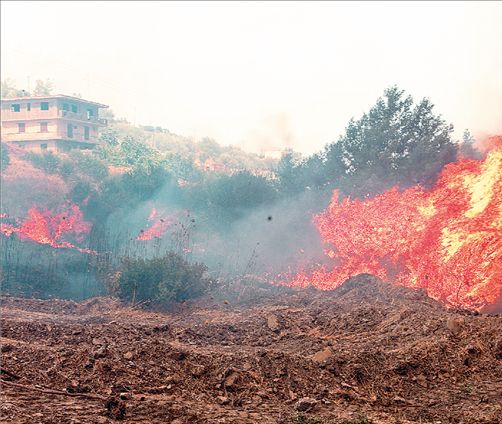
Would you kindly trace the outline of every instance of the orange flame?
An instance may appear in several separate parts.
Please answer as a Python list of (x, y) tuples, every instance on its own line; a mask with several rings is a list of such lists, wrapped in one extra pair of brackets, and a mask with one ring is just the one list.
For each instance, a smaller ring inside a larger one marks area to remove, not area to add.
[[(158, 214), (156, 208), (152, 208), (152, 210), (149, 216), (148, 221), (150, 222), (154, 221), (152, 225), (148, 228), (140, 231), (140, 234), (136, 238), (136, 240), (146, 241), (155, 238), (162, 238), (165, 233), (169, 227), (174, 223), (175, 214), (165, 217), (160, 214)], [(157, 214), (160, 216), (156, 219)]]
[(81, 241), (84, 235), (88, 233), (91, 228), (91, 224), (84, 220), (82, 213), (77, 205), (70, 205), (67, 211), (57, 214), (55, 214), (47, 210), (42, 211), (33, 206), (28, 212), (28, 217), (18, 226), (2, 223), (0, 225), (0, 230), (3, 235), (9, 236), (15, 233), (22, 239), (28, 239), (40, 244), (48, 245), (54, 248), (72, 248), (84, 253), (96, 253), (88, 249), (80, 248), (69, 242), (63, 240), (64, 236), (71, 235), (78, 240)]
[(362, 201), (347, 199), (338, 202), (338, 193), (334, 192), (331, 204), (324, 212), (314, 217), (314, 221), (324, 241), (330, 244), (329, 255), (336, 263), (332, 270), (321, 268), (312, 273), (302, 272), (285, 284), (292, 286), (306, 286), (310, 284), (318, 288), (327, 290), (336, 288), (351, 276), (361, 273), (369, 273), (404, 286), (426, 289), (428, 295), (447, 305), (456, 306), (477, 310), (496, 302), (502, 293), (502, 136), (491, 139), (492, 149), (483, 161), (462, 159), (445, 167), (435, 187), (429, 191), (414, 187), (401, 192), (395, 188), (373, 198)]

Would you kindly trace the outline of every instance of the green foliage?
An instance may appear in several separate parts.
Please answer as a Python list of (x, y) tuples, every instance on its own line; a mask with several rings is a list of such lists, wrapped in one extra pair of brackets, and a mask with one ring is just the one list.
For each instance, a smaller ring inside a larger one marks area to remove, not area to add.
[(232, 175), (208, 175), (200, 185), (188, 187), (183, 191), (182, 201), (189, 208), (199, 211), (204, 214), (217, 226), (224, 226), (237, 219), (241, 218), (247, 213), (261, 205), (273, 203), (277, 198), (277, 192), (270, 181), (263, 177), (253, 175), (245, 171)]
[(30, 94), (24, 90), (16, 88), (15, 86), (15, 82), (14, 81), (10, 79), (6, 79), (1, 82), (1, 98), (13, 98), (17, 97), (26, 96)]
[(150, 198), (166, 184), (170, 181), (170, 174), (162, 166), (158, 165), (156, 166), (152, 164), (151, 167), (142, 167), (138, 169), (135, 169), (127, 173), (122, 177), (122, 181), (125, 190), (130, 192), (140, 200), (146, 200)]
[(104, 143), (107, 146), (117, 146), (119, 143), (118, 133), (115, 129), (110, 127), (106, 127), (105, 129), (100, 132), (100, 141)]
[(168, 154), (164, 162), (166, 168), (174, 177), (193, 182), (201, 180), (202, 173), (199, 169), (195, 167), (193, 161), (189, 159), (183, 158), (180, 154), (174, 153), (176, 154)]
[(91, 187), (89, 183), (84, 181), (78, 181), (73, 187), (69, 194), (69, 196), (72, 202), (81, 205), (87, 197), (90, 195), (92, 191)]
[[(107, 145), (99, 147), (98, 154), (102, 160), (117, 166), (123, 166), (146, 173), (151, 172), (151, 169), (155, 168), (163, 164), (163, 157), (160, 153), (133, 137), (126, 136), (123, 141), (117, 144), (112, 141)], [(115, 136), (109, 134), (110, 140)]]
[(363, 196), (377, 193), (396, 185), (402, 187), (419, 184), (426, 186), (431, 185), (444, 165), (456, 159), (457, 148), (451, 139), (452, 126), (447, 124), (440, 116), (433, 113), (433, 104), (426, 98), (415, 104), (411, 96), (405, 96), (403, 91), (394, 86), (384, 91), (383, 97), (379, 98), (374, 106), (358, 120), (351, 119), (344, 133), (335, 143), (328, 144), (324, 151), (305, 160), (298, 160), (289, 152), (281, 159), (278, 171), (282, 192), (289, 193), (298, 191), (302, 188), (321, 188), (327, 186), (341, 189), (342, 193), (353, 196)]
[(40, 169), (49, 174), (56, 174), (60, 172), (61, 160), (58, 156), (55, 155), (51, 152), (47, 152), (39, 154), (32, 152), (27, 152), (24, 157), (32, 163), (35, 167)]
[(463, 134), (462, 141), (459, 146), (459, 153), (462, 157), (470, 159), (480, 159), (482, 155), (480, 151), (475, 147), (475, 138), (471, 135), (470, 131), (466, 129)]
[(104, 162), (94, 156), (74, 150), (67, 155), (57, 155), (51, 152), (37, 153), (31, 152), (27, 152), (24, 157), (32, 163), (36, 167), (49, 174), (60, 174), (66, 181), (71, 180), (79, 180), (79, 177), (91, 178), (97, 182), (103, 181), (108, 175), (108, 169)]
[(0, 143), (0, 171), (4, 171), (8, 166), (10, 162), (9, 152), (7, 147), (4, 143)]
[(306, 187), (302, 180), (302, 159), (300, 154), (291, 150), (287, 150), (283, 154), (277, 166), (277, 175), (279, 179), (281, 192), (285, 194), (293, 194), (301, 192)]
[(85, 175), (89, 176), (96, 181), (100, 182), (109, 176), (108, 168), (104, 162), (93, 155), (83, 153), (77, 150), (73, 150), (69, 155), (70, 159), (72, 160), (79, 172)]
[(208, 289), (210, 282), (204, 275), (207, 268), (202, 264), (190, 264), (180, 256), (171, 252), (162, 257), (150, 259), (136, 258), (138, 259), (125, 258), (118, 275), (118, 295), (123, 300), (136, 302), (149, 300), (161, 302), (166, 301), (179, 301), (199, 297)]
[(439, 116), (432, 114), (433, 104), (426, 98), (415, 105), (411, 96), (404, 96), (404, 92), (396, 87), (392, 87), (384, 91), (384, 96), (378, 99), (374, 106), (358, 120), (350, 120), (345, 133), (337, 142), (338, 147), (330, 152), (332, 159), (338, 162), (338, 166), (342, 165), (345, 171), (343, 175), (345, 179), (355, 177), (359, 184), (355, 190), (350, 187), (348, 193), (355, 195), (363, 195), (367, 192), (364, 181), (379, 182), (386, 188), (392, 185), (407, 186), (419, 183), (425, 185), (431, 184), (442, 167), (456, 158), (456, 150), (450, 136), (453, 129)]
[(36, 85), (33, 94), (36, 96), (46, 96), (51, 94), (53, 89), (54, 89), (54, 86), (51, 80), (48, 79), (44, 81), (42, 80), (36, 80)]

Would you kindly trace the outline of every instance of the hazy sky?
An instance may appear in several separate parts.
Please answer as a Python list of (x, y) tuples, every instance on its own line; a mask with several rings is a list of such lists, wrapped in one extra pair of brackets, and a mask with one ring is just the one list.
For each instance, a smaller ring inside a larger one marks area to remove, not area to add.
[(36, 79), (52, 79), (59, 94), (79, 93), (85, 98), (109, 104), (117, 116), (145, 125), (159, 125), (179, 134), (196, 137), (209, 136), (224, 144), (235, 144), (250, 150), (288, 146), (307, 153), (318, 150), (338, 136), (352, 116), (358, 117), (371, 106), (386, 87), (396, 84), (417, 98), (428, 96), (443, 116), (455, 125), (457, 137), (468, 127), (475, 135), (502, 132), (502, 2), (427, 2), (407, 3), (347, 2), (292, 3), (238, 2), (207, 3), (189, 2), (15, 2), (1, 1), (1, 77), (14, 79), (19, 87), (33, 87)]

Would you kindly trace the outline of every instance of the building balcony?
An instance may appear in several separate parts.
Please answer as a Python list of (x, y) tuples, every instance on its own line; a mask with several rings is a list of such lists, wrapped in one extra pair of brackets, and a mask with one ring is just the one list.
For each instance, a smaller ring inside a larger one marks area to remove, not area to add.
[(105, 119), (94, 116), (89, 116), (84, 113), (78, 113), (62, 110), (58, 110), (58, 117), (71, 120), (76, 120), (89, 123), (105, 126), (107, 125), (107, 120)]

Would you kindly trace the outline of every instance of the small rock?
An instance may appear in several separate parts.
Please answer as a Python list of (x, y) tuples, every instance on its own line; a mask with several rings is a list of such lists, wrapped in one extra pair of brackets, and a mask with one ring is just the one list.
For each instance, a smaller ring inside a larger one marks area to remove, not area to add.
[(108, 419), (106, 417), (101, 416), (97, 417), (97, 421), (96, 419), (97, 424), (104, 424), (108, 423)]
[(170, 330), (170, 326), (167, 324), (159, 326), (157, 326), (153, 327), (153, 332), (166, 332)]
[(426, 388), (428, 385), (426, 377), (423, 375), (421, 374), (416, 377), (416, 379), (417, 383), (421, 386)]
[(301, 398), (296, 404), (295, 407), (297, 411), (302, 412), (306, 412), (311, 410), (317, 405), (317, 401), (314, 399), (307, 397), (303, 397), (305, 398)]
[(224, 396), (218, 396), (217, 399), (218, 403), (222, 405), (226, 405), (226, 404), (230, 403), (230, 399), (228, 397)]
[(450, 330), (452, 334), (456, 336), (459, 335), (462, 330), (462, 329), (465, 324), (465, 319), (462, 317), (449, 317), (446, 324), (448, 329)]
[(105, 404), (105, 408), (106, 408), (110, 417), (114, 419), (120, 420), (124, 419), (126, 412), (126, 406), (125, 402), (115, 397), (111, 397), (106, 400)]
[(1, 352), (4, 353), (9, 352), (13, 350), (13, 346), (9, 344), (3, 344), (1, 347)]
[(495, 358), (499, 360), (501, 360), (502, 358), (502, 339), (500, 340), (498, 340), (495, 345)]
[(225, 378), (224, 382), (224, 386), (227, 388), (234, 388), (240, 376), (238, 373), (233, 371)]
[(316, 362), (321, 363), (325, 362), (333, 356), (333, 352), (332, 352), (331, 348), (328, 347), (323, 350), (319, 351), (313, 355), (312, 355), (311, 359)]
[(127, 352), (123, 355), (124, 359), (128, 360), (132, 360), (134, 356), (133, 352), (129, 351)]
[(184, 360), (187, 356), (186, 352), (182, 351), (171, 351), (168, 356), (172, 359), (177, 360), (175, 361), (180, 361)]
[(132, 399), (132, 394), (129, 392), (121, 392), (119, 395), (120, 399), (125, 400), (127, 400)]
[(102, 358), (106, 356), (107, 354), (107, 350), (105, 346), (101, 346), (100, 348), (93, 352), (93, 357), (96, 359)]
[(191, 372), (193, 377), (196, 378), (200, 377), (206, 373), (206, 367), (202, 365), (197, 365), (193, 367), (192, 372)]
[(471, 355), (475, 355), (480, 352), (479, 351), (477, 347), (473, 345), (468, 345), (466, 348), (467, 353)]
[(99, 338), (93, 338), (92, 340), (92, 344), (96, 346), (105, 345), (106, 343), (103, 339)]
[(272, 314), (267, 316), (267, 325), (270, 330), (274, 332), (278, 332), (280, 329), (280, 325), (278, 319), (275, 315)]

